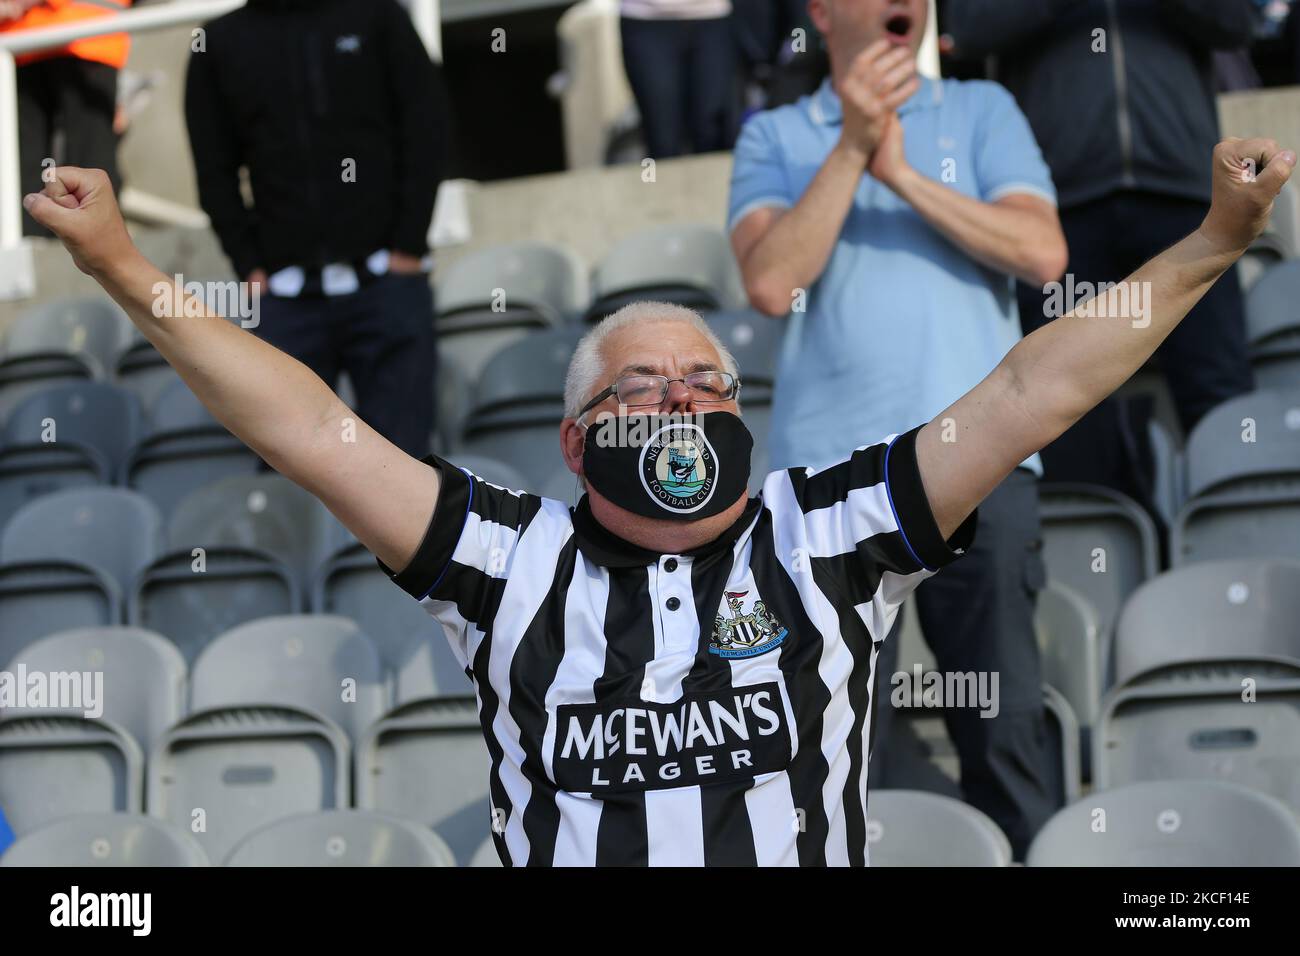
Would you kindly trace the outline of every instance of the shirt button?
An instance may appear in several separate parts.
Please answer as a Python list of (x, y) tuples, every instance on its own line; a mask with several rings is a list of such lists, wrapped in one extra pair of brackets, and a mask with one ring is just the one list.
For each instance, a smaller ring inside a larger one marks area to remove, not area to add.
[(680, 606), (680, 601), (676, 596), (668, 598), (666, 602), (667, 608), (671, 611), (677, 610)]
[(670, 573), (676, 570), (678, 566), (678, 561), (674, 558), (670, 558), (665, 561), (664, 568), (665, 571)]

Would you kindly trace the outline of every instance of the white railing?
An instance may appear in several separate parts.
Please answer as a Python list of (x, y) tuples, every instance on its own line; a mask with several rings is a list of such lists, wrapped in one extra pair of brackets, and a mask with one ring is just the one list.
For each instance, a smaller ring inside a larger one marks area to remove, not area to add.
[[(0, 300), (31, 297), (34, 293), (34, 271), (30, 245), (23, 241), (21, 223), (21, 185), (15, 55), (59, 47), (80, 39), (114, 33), (138, 34), (190, 23), (204, 22), (243, 6), (246, 0), (176, 0), (166, 3), (128, 10), (109, 16), (21, 32), (0, 34)], [(408, 6), (415, 26), (434, 60), (441, 60), (441, 42), (439, 22), (439, 0), (409, 0)]]

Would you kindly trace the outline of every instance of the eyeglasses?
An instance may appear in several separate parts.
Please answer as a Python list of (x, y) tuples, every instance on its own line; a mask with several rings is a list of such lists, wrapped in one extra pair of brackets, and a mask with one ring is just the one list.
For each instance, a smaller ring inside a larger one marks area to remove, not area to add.
[(716, 371), (702, 371), (691, 373), (682, 378), (672, 379), (662, 375), (635, 374), (622, 377), (613, 384), (599, 393), (580, 410), (579, 418), (612, 395), (616, 396), (621, 406), (644, 406), (661, 404), (665, 398), (671, 383), (680, 381), (690, 390), (693, 401), (701, 403), (717, 403), (735, 399), (739, 392), (740, 383), (736, 376), (726, 372)]

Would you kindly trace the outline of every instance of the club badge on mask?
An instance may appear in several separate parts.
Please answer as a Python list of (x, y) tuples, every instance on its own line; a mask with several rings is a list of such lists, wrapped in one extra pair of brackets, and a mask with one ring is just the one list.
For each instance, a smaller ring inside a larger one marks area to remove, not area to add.
[(745, 491), (749, 477), (753, 437), (737, 415), (720, 411), (696, 415), (636, 415), (603, 417), (589, 428), (584, 454), (584, 472), (589, 484), (614, 504), (644, 517), (689, 520), (717, 515), (733, 505)]

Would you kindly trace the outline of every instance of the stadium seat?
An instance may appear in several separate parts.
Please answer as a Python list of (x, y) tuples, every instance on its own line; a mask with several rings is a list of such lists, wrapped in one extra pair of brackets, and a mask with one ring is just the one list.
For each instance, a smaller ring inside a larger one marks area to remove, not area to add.
[(106, 298), (60, 300), (42, 304), (22, 313), (8, 329), (0, 346), (0, 420), (6, 418), (19, 401), (36, 391), (57, 384), (83, 379), (107, 380), (111, 371), (116, 354), (129, 337), (132, 326), (120, 309)]
[(103, 685), (107, 690), (102, 699), (103, 716), (131, 734), (146, 755), (163, 731), (179, 719), (186, 706), (186, 665), (178, 650), (161, 636), (138, 628), (122, 627), (102, 627), (69, 630), (47, 636), (27, 646), (5, 667), (12, 672), (19, 663), (26, 666), (28, 673), (93, 672), (103, 673)]
[(400, 706), (374, 725), (356, 749), (356, 805), (361, 808), (380, 810), (430, 826), (451, 846), (459, 865), (468, 865), (490, 830), (492, 818), (488, 792), (490, 763), (473, 702), (441, 701), (414, 701)]
[(993, 821), (977, 809), (951, 797), (915, 790), (872, 789), (869, 795), (867, 807), (866, 836), (870, 863), (873, 867), (934, 866), (1000, 867), (1011, 864), (1011, 848), (1007, 838)]
[(535, 493), (542, 497), (560, 501), (568, 507), (575, 506), (584, 493), (583, 489), (579, 486), (577, 476), (564, 465), (560, 465), (551, 474), (538, 488)]
[(1229, 660), (1245, 657), (1300, 662), (1300, 570), (1300, 561), (1280, 559), (1247, 559), (1193, 564), (1164, 573), (1141, 586), (1127, 601), (1117, 623), (1113, 651), (1115, 684), (1121, 684), (1142, 673), (1175, 664)]
[(1256, 353), (1273, 341), (1300, 332), (1300, 259), (1292, 259), (1273, 266), (1252, 287), (1245, 300), (1247, 344)]
[[(127, 622), (160, 633), (178, 647), (188, 664), (192, 664), (206, 645), (216, 636), (252, 620), (297, 612), (303, 608), (303, 593), (292, 571), (272, 555), (247, 549), (220, 547), (177, 551), (156, 560), (141, 575), (127, 605)], [(5, 610), (0, 597), (0, 616)]]
[(231, 476), (257, 474), (262, 465), (258, 456), (216, 421), (183, 381), (177, 379), (161, 391), (150, 408), (143, 440), (131, 450), (124, 468), (124, 482), (153, 501), (166, 519), (184, 497), (212, 482)]
[(249, 622), (213, 639), (203, 650), (191, 669), (190, 705), (193, 710), (264, 704), (295, 707), (331, 719), (357, 740), (386, 709), (388, 696), (384, 668), (374, 643), (352, 620), (332, 615), (288, 615)]
[(34, 500), (12, 516), (0, 534), (0, 559), (5, 565), (30, 564), (53, 561), (84, 565), (104, 571), (115, 581), (121, 593), (130, 593), (139, 574), (158, 556), (162, 546), (162, 519), (153, 503), (137, 493), (121, 488), (74, 488)]
[(58, 819), (39, 828), (16, 841), (0, 858), (0, 867), (198, 867), (211, 865), (199, 842), (185, 830), (156, 819), (133, 813), (85, 813)]
[(1187, 485), (1191, 498), (1184, 504), (1171, 528), (1171, 560), (1175, 565), (1210, 559), (1276, 556), (1300, 558), (1300, 388), (1293, 386), (1286, 390), (1260, 391), (1225, 402), (1205, 416), (1193, 432), (1187, 450)]
[(1031, 844), (1026, 859), (1027, 866), (1300, 866), (1300, 827), (1288, 809), (1276, 799), (1240, 786), (1219, 781), (1179, 780), (1140, 783), (1093, 793), (1052, 816)]
[(408, 701), (473, 697), (475, 692), (473, 683), (457, 661), (442, 630), (420, 605), (409, 602), (425, 616), (433, 627), (422, 632), (413, 633), (398, 654), (398, 662), (394, 669), (393, 690), (394, 705), (399, 706)]
[[(1125, 599), (1144, 581), (1156, 574), (1159, 560), (1158, 533), (1149, 515), (1130, 498), (1104, 487), (1078, 484), (1043, 483), (1040, 487), (1040, 507), (1045, 561), (1049, 579), (1061, 582), (1086, 600), (1095, 610), (1103, 648), (1108, 647), (1117, 615)], [(1108, 673), (1108, 660), (1102, 660), (1103, 674)]]
[(303, 593), (309, 593), (320, 565), (337, 550), (355, 539), (315, 496), (276, 473), (225, 477), (202, 487), (177, 504), (168, 523), (168, 545), (172, 552), (189, 554), (193, 548), (237, 548), (274, 557), (292, 570)]
[(1189, 438), (1186, 454), (1187, 468), (1187, 494), (1199, 496), (1241, 479), (1264, 477), (1296, 477), (1300, 470), (1300, 386), (1294, 384), (1290, 389), (1258, 391), (1232, 399), (1217, 406), (1200, 421)]
[(584, 330), (580, 328), (563, 328), (534, 333), (522, 340), (505, 347), (491, 357), (474, 386), (470, 417), (481, 419), (493, 415), (493, 421), (534, 420), (538, 411), (543, 412), (557, 422), (563, 417), (564, 385), (568, 366)]
[(47, 712), (42, 715), (22, 714), (0, 717), (0, 804), (14, 833), (21, 836), (59, 818), (75, 814), (97, 812), (140, 812), (144, 755), (129, 733), (105, 719), (87, 720), (82, 712)]
[(1035, 615), (1035, 623), (1040, 651), (1043, 680), (1063, 695), (1084, 728), (1091, 727), (1096, 719), (1103, 690), (1101, 627), (1095, 608), (1075, 590), (1057, 581), (1050, 581), (1038, 594)]
[(318, 614), (337, 615), (351, 619), (374, 641), (388, 670), (397, 675), (410, 668), (409, 678), (421, 686), (420, 696), (472, 693), (472, 689), (449, 647), (440, 627), (423, 606), (401, 591), (379, 567), (369, 551), (359, 544), (341, 550), (324, 565), (313, 592), (313, 607)]
[(1108, 695), (1095, 730), (1094, 784), (1101, 789), (1146, 780), (1206, 779), (1225, 780), (1273, 795), (1300, 814), (1300, 661), (1290, 663), (1246, 658), (1240, 660), (1181, 665), (1122, 684)]
[(691, 224), (673, 224), (637, 232), (616, 243), (596, 266), (593, 275), (593, 301), (587, 312), (587, 321), (596, 322), (631, 302), (645, 300), (664, 301), (683, 305), (701, 312), (740, 307), (744, 300), (740, 275), (727, 237), (717, 227)]
[(116, 482), (127, 451), (140, 436), (142, 412), (135, 397), (111, 385), (87, 381), (51, 386), (27, 397), (14, 409), (4, 428), (0, 460), (0, 523), (33, 498), (67, 488)]
[(73, 628), (117, 625), (121, 622), (123, 600), (119, 588), (106, 572), (88, 566), (52, 561), (5, 566), (0, 564), (0, 660), (9, 660), (27, 645), (49, 634)]
[(502, 864), (493, 840), (490, 836), (479, 846), (467, 866), (479, 868), (501, 868)]
[(741, 398), (742, 404), (762, 398), (769, 404), (776, 377), (776, 369), (785, 327), (785, 322), (762, 315), (752, 308), (734, 311), (712, 313), (706, 316), (708, 324), (718, 336), (736, 361), (742, 382)]
[(587, 300), (587, 285), (582, 264), (569, 250), (542, 242), (525, 241), (482, 249), (457, 259), (438, 277), (436, 292), (439, 350), (444, 359), (460, 368), (471, 381), (475, 380), (489, 358), (503, 347), (527, 335), (533, 329), (558, 328), (580, 313)]
[(301, 812), (349, 807), (350, 751), (346, 734), (331, 721), (295, 708), (261, 706), (253, 707), (221, 707), (192, 714), (165, 733), (149, 760), (146, 796), (147, 813), (192, 832), (212, 861), (223, 860), (240, 840), (264, 824)]
[(370, 867), (447, 867), (456, 865), (454, 857), (444, 842), (427, 828), (403, 819), (378, 812), (340, 809), (299, 814), (269, 823), (246, 836), (231, 852), (224, 862), (225, 866)]

